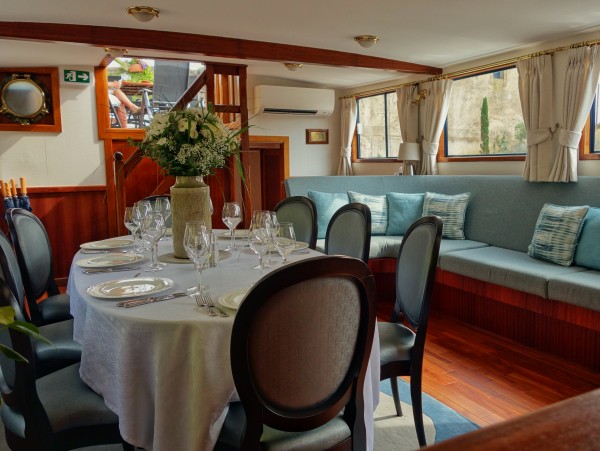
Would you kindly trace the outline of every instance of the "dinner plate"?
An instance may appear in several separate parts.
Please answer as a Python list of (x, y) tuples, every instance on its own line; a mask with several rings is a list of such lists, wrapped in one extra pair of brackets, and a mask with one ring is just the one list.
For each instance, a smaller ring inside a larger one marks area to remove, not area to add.
[[(308, 243), (302, 242), (296, 242), (296, 244), (294, 250), (295, 251), (297, 251), (305, 249), (309, 247)], [(272, 252), (276, 252), (277, 251), (275, 246), (273, 245), (269, 245), (269, 249), (268, 250)]]
[(130, 278), (107, 281), (97, 285), (92, 286), (87, 289), (87, 293), (94, 297), (105, 299), (114, 299), (131, 298), (139, 296), (145, 296), (161, 292), (169, 289), (174, 285), (174, 281), (166, 278), (152, 277), (138, 277), (136, 278)]
[[(247, 235), (248, 231), (245, 229), (235, 229), (234, 234), (235, 232), (235, 237), (236, 239), (241, 238), (245, 238)], [(231, 238), (231, 234), (229, 230), (226, 231), (218, 235), (218, 238), (223, 239), (229, 239)]]
[(129, 246), (134, 244), (133, 238), (115, 238), (85, 243), (80, 245), (81, 249), (93, 250), (104, 249), (114, 249)]
[(95, 268), (116, 267), (139, 262), (143, 260), (144, 256), (140, 254), (107, 253), (96, 256), (97, 257), (83, 259), (76, 261), (76, 265), (85, 268)]
[(249, 290), (249, 288), (243, 288), (226, 293), (220, 296), (217, 301), (221, 305), (225, 307), (230, 309), (237, 310), (241, 304), (245, 296)]

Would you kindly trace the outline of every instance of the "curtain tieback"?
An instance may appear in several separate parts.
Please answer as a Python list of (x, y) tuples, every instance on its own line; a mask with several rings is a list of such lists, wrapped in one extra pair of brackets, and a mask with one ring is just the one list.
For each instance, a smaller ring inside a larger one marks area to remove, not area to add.
[(552, 138), (553, 131), (552, 133), (550, 129), (538, 129), (534, 130), (527, 131), (527, 145), (528, 147), (539, 144), (547, 140)]
[(571, 148), (578, 148), (582, 133), (579, 132), (575, 132), (561, 128), (558, 134), (558, 140), (560, 145)]
[(422, 149), (425, 154), (432, 155), (436, 155), (438, 151), (439, 143), (431, 143), (423, 139), (422, 144)]
[(351, 147), (343, 147), (342, 145), (341, 150), (341, 156), (346, 158), (350, 158), (351, 156), (351, 151), (352, 151)]

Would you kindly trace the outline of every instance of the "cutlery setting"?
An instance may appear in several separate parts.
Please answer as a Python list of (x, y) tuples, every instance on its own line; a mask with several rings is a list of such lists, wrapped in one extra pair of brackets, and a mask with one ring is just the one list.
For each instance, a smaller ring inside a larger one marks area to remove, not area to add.
[(111, 249), (103, 250), (93, 250), (81, 249), (78, 251), (82, 254), (96, 254), (117, 253), (127, 253), (132, 251), (122, 250), (109, 250)]
[(82, 270), (82, 273), (85, 274), (89, 275), (103, 273), (109, 273), (127, 271), (131, 271), (140, 269), (140, 267), (124, 267), (120, 266), (122, 267), (110, 268), (86, 269)]
[(224, 311), (215, 305), (210, 294), (206, 293), (202, 294), (195, 293), (194, 295), (197, 305), (201, 307), (206, 307), (209, 315), (214, 317), (218, 316), (223, 317), (229, 317), (229, 314)]
[(125, 301), (121, 301), (116, 304), (117, 307), (122, 307), (127, 308), (134, 307), (151, 303), (159, 302), (177, 298), (189, 295), (185, 292), (177, 292), (172, 294), (158, 297), (153, 297), (131, 300)]

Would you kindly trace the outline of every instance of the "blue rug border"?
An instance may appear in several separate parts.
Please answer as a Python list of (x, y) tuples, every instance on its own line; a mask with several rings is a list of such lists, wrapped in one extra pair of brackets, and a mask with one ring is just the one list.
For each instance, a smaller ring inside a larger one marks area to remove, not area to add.
[[(434, 423), (436, 434), (435, 439), (435, 443), (476, 430), (480, 428), (477, 424), (466, 418), (447, 406), (423, 392), (422, 395), (423, 413), (429, 417)], [(409, 386), (403, 379), (398, 378), (399, 384), (400, 398), (402, 402), (412, 405), (410, 397)], [(390, 381), (385, 380), (380, 382), (380, 391), (390, 396), (392, 395)]]

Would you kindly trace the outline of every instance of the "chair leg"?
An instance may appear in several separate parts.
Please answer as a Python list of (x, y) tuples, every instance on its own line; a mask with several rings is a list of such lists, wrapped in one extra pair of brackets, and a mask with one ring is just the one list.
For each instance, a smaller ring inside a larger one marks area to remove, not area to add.
[(397, 414), (397, 416), (403, 416), (401, 406), (397, 381), (397, 377), (391, 377), (390, 379), (390, 383), (392, 391), (392, 395), (394, 402)]
[(411, 377), (410, 384), (411, 397), (414, 421), (418, 440), (420, 448), (427, 445), (425, 436), (422, 410), (421, 375), (419, 374)]

